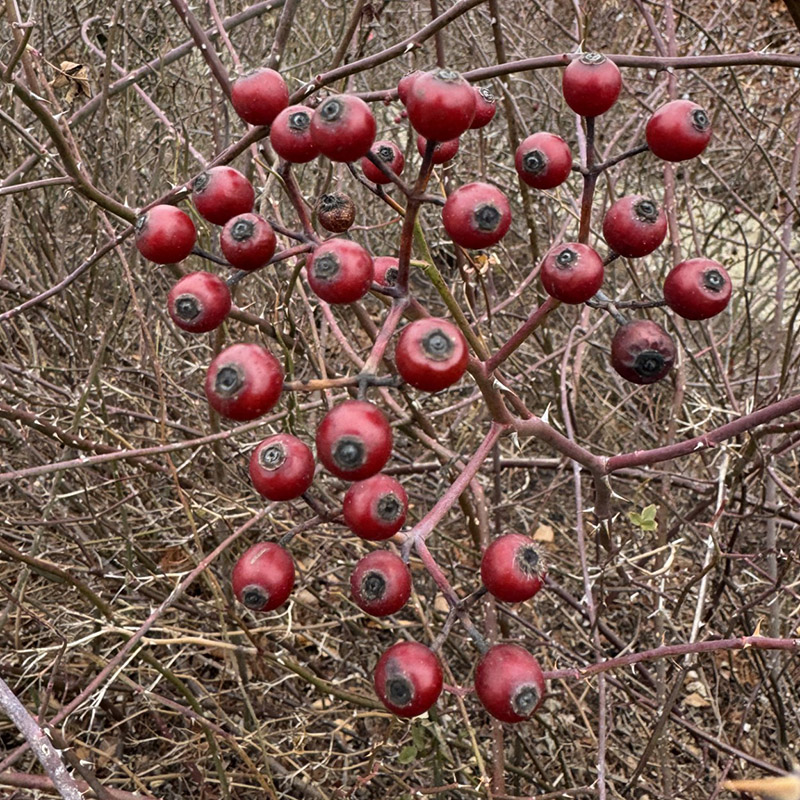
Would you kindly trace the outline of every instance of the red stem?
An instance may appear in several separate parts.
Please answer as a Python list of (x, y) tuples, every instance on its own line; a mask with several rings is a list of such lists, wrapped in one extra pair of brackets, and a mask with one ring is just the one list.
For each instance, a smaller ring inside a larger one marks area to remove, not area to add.
[(424, 193), (431, 175), (433, 163), (432, 158), (436, 142), (430, 141), (426, 144), (426, 149), (420, 169), (419, 175), (407, 202), (401, 233), (398, 257), (398, 272), (396, 287), (400, 294), (405, 295), (408, 291), (408, 283), (411, 255), (413, 245), (414, 229)]
[(493, 422), (487, 435), (457, 478), (435, 505), (407, 534), (407, 539), (403, 546), (404, 556), (419, 541), (424, 542), (436, 526), (454, 504), (481, 467), (494, 444), (507, 429), (507, 425)]
[(569, 678), (585, 680), (595, 675), (646, 662), (686, 655), (752, 648), (766, 650), (775, 650), (796, 651), (800, 650), (800, 639), (785, 639), (756, 636), (745, 636), (743, 637), (668, 645), (652, 649), (613, 658), (582, 668), (556, 670), (544, 673), (546, 680)]
[(391, 309), (385, 318), (377, 337), (374, 342), (369, 356), (361, 372), (369, 374), (377, 372), (379, 366), (389, 342), (408, 305), (408, 298), (398, 298), (393, 301)]
[(543, 321), (549, 313), (560, 305), (559, 301), (552, 297), (548, 297), (544, 303), (532, 311), (527, 319), (492, 356), (485, 361), (484, 366), (487, 374), (491, 373), (513, 353)]
[(609, 474), (627, 467), (649, 465), (718, 446), (722, 442), (781, 416), (787, 415), (800, 410), (800, 394), (789, 397), (737, 419), (701, 435), (684, 441), (657, 448), (613, 456), (605, 460), (604, 473)]

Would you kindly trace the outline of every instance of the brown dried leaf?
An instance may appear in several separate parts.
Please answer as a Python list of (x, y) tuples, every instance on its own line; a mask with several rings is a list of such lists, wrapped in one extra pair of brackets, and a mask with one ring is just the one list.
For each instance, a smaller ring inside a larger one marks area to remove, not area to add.
[(159, 562), (160, 568), (166, 573), (183, 571), (191, 564), (191, 559), (182, 546), (172, 546), (166, 549)]
[(449, 612), (450, 608), (449, 604), (446, 599), (443, 595), (437, 595), (434, 601), (434, 609), (438, 612), (443, 614), (447, 614)]
[(78, 63), (67, 61), (62, 61), (51, 84), (54, 89), (61, 89), (65, 87), (67, 89), (65, 97), (66, 102), (71, 104), (77, 95), (83, 94), (88, 98), (91, 94), (88, 71), (86, 66)]
[(554, 541), (554, 531), (552, 526), (541, 524), (534, 533), (532, 538), (536, 541), (551, 543)]
[(730, 780), (723, 783), (724, 788), (733, 791), (740, 791), (750, 793), (769, 800), (800, 800), (800, 775), (795, 773), (789, 775), (747, 780)]
[(693, 692), (684, 699), (684, 704), (696, 708), (701, 708), (708, 707), (711, 705), (710, 701), (705, 698), (698, 692)]

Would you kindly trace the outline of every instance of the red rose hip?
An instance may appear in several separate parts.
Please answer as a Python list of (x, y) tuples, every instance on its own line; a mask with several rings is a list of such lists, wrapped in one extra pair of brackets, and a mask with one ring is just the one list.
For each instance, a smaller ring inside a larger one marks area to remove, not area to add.
[(276, 236), (269, 222), (256, 214), (246, 213), (232, 218), (225, 224), (220, 236), (220, 243), (223, 254), (233, 267), (248, 271), (257, 269), (268, 263), (276, 250)]
[(508, 231), (511, 221), (511, 212), (507, 198), (500, 190), (489, 184), (480, 182), (474, 182), (460, 187), (450, 194), (445, 203), (442, 213), (442, 219), (445, 229), (453, 242), (465, 248), (479, 249), (491, 246), (499, 242)]
[(269, 437), (260, 442), (251, 455), (249, 466), (249, 473), (255, 489), (263, 496), (272, 501), (285, 501), (297, 498), (309, 489), (313, 481), (315, 468), (313, 455), (309, 447), (296, 437), (285, 433), (280, 433)]
[(289, 94), (285, 81), (279, 73), (269, 68), (262, 68), (238, 79), (231, 85), (231, 102), (240, 118), (253, 125), (269, 125), (281, 111), (288, 106)]
[(544, 558), (540, 546), (528, 537), (518, 533), (510, 533), (495, 539), (484, 552), (481, 565), (481, 578), (486, 589), (499, 600), (510, 603), (523, 602), (533, 597), (542, 588), (546, 570)]
[(311, 161), (319, 155), (319, 149), (312, 140), (310, 128), (313, 110), (307, 106), (299, 105), (292, 105), (280, 112), (273, 122), (270, 129), (270, 143), (279, 157), (290, 163), (306, 163)]
[(254, 419), (269, 411), (279, 400), (283, 386), (283, 371), (279, 362), (269, 351), (257, 344), (240, 343), (232, 345), (222, 351), (214, 358), (209, 366), (205, 382), (205, 392), (210, 405), (223, 417), (239, 421), (246, 421)]
[(469, 129), (478, 129), (484, 127), (494, 118), (497, 108), (497, 102), (495, 97), (488, 89), (480, 87), (473, 87), (476, 102), (475, 114)]
[(397, 89), (400, 102), (404, 105), (407, 103), (408, 93), (413, 83), (422, 73), (420, 70), (414, 70), (405, 74), (398, 83)]
[(553, 248), (547, 253), (541, 265), (540, 278), (543, 285), (548, 294), (564, 303), (577, 304), (585, 302), (595, 295), (602, 284), (604, 276), (604, 266), (601, 258), (591, 247), (578, 243), (564, 243)]
[(541, 668), (535, 657), (522, 647), (514, 644), (499, 644), (490, 648), (480, 660), (476, 669), (474, 687), (478, 698), (489, 714), (502, 721), (510, 723), (518, 723), (530, 719), (541, 703), (545, 693), (544, 678)]
[(318, 297), (331, 304), (342, 304), (354, 302), (364, 296), (371, 287), (374, 272), (372, 256), (355, 241), (344, 239), (329, 239), (317, 248), (308, 260), (307, 276), (310, 287)]
[(231, 307), (231, 295), (227, 283), (216, 275), (206, 272), (195, 272), (185, 276), (174, 284), (168, 295), (168, 311), (175, 324), (182, 329), (192, 333), (201, 333), (213, 330), (219, 326), (227, 316)]
[(379, 285), (386, 288), (396, 286), (399, 266), (399, 261), (396, 257), (386, 256), (374, 257), (374, 268), (373, 281)]
[(615, 63), (601, 54), (589, 52), (574, 60), (567, 66), (562, 75), (562, 91), (568, 106), (578, 114), (587, 117), (596, 117), (608, 111), (618, 99), (622, 84), (620, 72)]
[(137, 249), (145, 258), (158, 264), (178, 263), (191, 254), (196, 241), (196, 230), (191, 218), (183, 211), (175, 206), (163, 204), (154, 206), (137, 217), (135, 224), (135, 240)]
[[(375, 142), (370, 149), (370, 153), (379, 161), (383, 163), (390, 171), (399, 176), (403, 171), (405, 160), (403, 154), (397, 145), (392, 142), (386, 140)], [(386, 184), (391, 183), (391, 178), (384, 174), (366, 155), (361, 161), (361, 167), (366, 179), (377, 184)]]
[(335, 95), (324, 101), (315, 111), (312, 117), (310, 129), (312, 140), (321, 153), (336, 162), (350, 162), (358, 160), (367, 153), (374, 140), (376, 131), (376, 123), (371, 111), (364, 101), (352, 95)]
[[(460, 140), (458, 138), (450, 140), (435, 143), (432, 158), (432, 164), (442, 164), (452, 159), (457, 153), (459, 148)], [(424, 157), (427, 147), (427, 140), (419, 134), (416, 140), (418, 153)]]
[(416, 131), (428, 140), (443, 141), (457, 138), (470, 127), (474, 117), (476, 101), (473, 87), (457, 72), (447, 69), (438, 69), (433, 71), (423, 73), (416, 77), (410, 86), (405, 103), (410, 123)]
[(379, 660), (374, 673), (374, 685), (377, 696), (388, 710), (401, 717), (413, 717), (422, 714), (434, 705), (442, 690), (443, 678), (441, 667), (436, 656), (428, 647), (416, 642), (400, 642), (387, 649)]
[(538, 132), (529, 136), (520, 144), (515, 154), (515, 168), (521, 180), (529, 186), (539, 189), (552, 189), (564, 183), (569, 176), (572, 166), (572, 155), (568, 145), (562, 138), (548, 132)]
[(655, 112), (646, 125), (645, 134), (647, 143), (654, 155), (666, 161), (677, 162), (694, 158), (704, 151), (712, 136), (711, 122), (705, 110), (697, 104), (688, 100), (674, 100), (664, 105)]
[(418, 389), (429, 392), (439, 391), (457, 382), (465, 372), (468, 360), (468, 350), (465, 338), (457, 326), (446, 320), (431, 317), (417, 320), (409, 324), (402, 330), (395, 349), (395, 362), (400, 376), (408, 383)]
[(236, 598), (250, 610), (264, 612), (276, 609), (288, 599), (294, 584), (295, 573), (293, 560), (284, 548), (274, 542), (261, 542), (250, 547), (237, 561), (232, 572), (232, 586)]
[(380, 541), (390, 538), (399, 531), (405, 522), (408, 502), (407, 494), (400, 483), (393, 477), (379, 473), (371, 477), (353, 484), (346, 492), (343, 503), (343, 515), (348, 528), (363, 540)]
[(213, 224), (223, 225), (234, 216), (250, 212), (254, 204), (255, 194), (252, 184), (239, 171), (227, 166), (216, 166), (199, 175), (192, 183), (192, 200), (199, 214)]
[(608, 210), (603, 221), (603, 235), (606, 242), (613, 251), (624, 257), (633, 258), (643, 257), (655, 251), (664, 240), (667, 230), (667, 220), (664, 210), (649, 198), (639, 195), (631, 195), (618, 199)]
[(407, 603), (411, 592), (411, 574), (405, 563), (395, 554), (385, 550), (376, 550), (360, 559), (350, 577), (351, 596), (360, 609), (376, 617), (384, 617), (397, 612)]
[(730, 278), (724, 267), (716, 261), (705, 258), (695, 258), (678, 263), (668, 274), (663, 287), (665, 300), (670, 308), (682, 317), (692, 320), (700, 320), (710, 318), (718, 314), (726, 308), (730, 300), (732, 288)]
[(390, 458), (393, 440), (391, 427), (380, 409), (372, 403), (358, 400), (347, 400), (329, 411), (320, 423), (316, 435), (317, 457), (331, 474), (344, 480), (361, 481), (379, 472)]
[(637, 384), (650, 384), (665, 378), (674, 363), (676, 353), (674, 342), (667, 332), (658, 324), (649, 320), (635, 320), (620, 326), (612, 339), (611, 352), (611, 365), (623, 378)]

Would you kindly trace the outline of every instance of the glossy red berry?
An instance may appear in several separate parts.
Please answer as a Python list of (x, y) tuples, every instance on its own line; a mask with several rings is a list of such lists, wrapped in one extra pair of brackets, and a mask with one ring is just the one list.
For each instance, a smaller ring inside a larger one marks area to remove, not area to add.
[(667, 221), (665, 212), (655, 201), (641, 195), (630, 195), (618, 199), (608, 210), (603, 221), (603, 236), (610, 249), (623, 257), (634, 258), (648, 255), (658, 248), (665, 238), (667, 230)]
[(480, 182), (474, 182), (460, 187), (450, 194), (445, 203), (442, 213), (443, 225), (453, 242), (465, 248), (486, 248), (500, 241), (509, 229), (511, 221), (511, 212), (507, 198), (500, 190), (489, 184)]
[(310, 287), (317, 296), (329, 303), (336, 304), (351, 303), (363, 297), (370, 289), (373, 277), (373, 260), (369, 253), (355, 241), (344, 239), (330, 239), (318, 246), (308, 261), (307, 276)]
[(563, 243), (549, 250), (542, 262), (540, 270), (540, 277), (543, 286), (549, 295), (565, 303), (576, 304), (585, 302), (595, 295), (602, 285), (604, 274), (604, 267), (602, 259), (592, 247), (578, 243)]
[(546, 564), (540, 546), (530, 538), (521, 534), (509, 533), (494, 540), (484, 552), (481, 564), (481, 576), (484, 586), (493, 596), (502, 601), (513, 603), (526, 601), (534, 596), (541, 589), (546, 572)]
[(285, 81), (279, 73), (271, 69), (263, 68), (239, 78), (231, 86), (231, 102), (237, 114), (245, 121), (253, 125), (270, 125), (278, 114), (289, 105), (289, 93)]
[(218, 327), (228, 315), (231, 307), (231, 296), (228, 284), (218, 276), (207, 272), (194, 272), (184, 276), (171, 287), (168, 297), (168, 311), (174, 323), (182, 329), (192, 333), (201, 333), (210, 331)]
[(473, 87), (457, 72), (447, 69), (439, 69), (420, 74), (410, 86), (405, 104), (411, 124), (417, 132), (426, 138), (438, 141), (445, 141), (457, 138), (470, 127), (474, 117), (476, 101)]
[(568, 106), (576, 113), (586, 117), (596, 117), (608, 111), (618, 99), (622, 83), (620, 71), (615, 63), (601, 54), (589, 52), (570, 62), (562, 74), (562, 92)]
[(484, 127), (494, 118), (497, 108), (497, 102), (495, 97), (488, 89), (480, 87), (473, 87), (476, 101), (475, 114), (469, 129), (478, 129)]
[(457, 382), (463, 375), (467, 367), (468, 349), (465, 338), (457, 326), (447, 320), (429, 317), (414, 321), (403, 328), (395, 349), (395, 361), (398, 372), (405, 381), (416, 388), (428, 392), (436, 392), (448, 387)]
[(370, 541), (382, 541), (390, 538), (402, 528), (406, 518), (408, 500), (407, 495), (401, 484), (391, 476), (379, 473), (353, 484), (346, 492), (343, 503), (343, 515), (346, 524), (351, 531), (361, 538)]
[(712, 136), (711, 122), (705, 110), (697, 104), (688, 100), (676, 100), (667, 103), (656, 111), (646, 125), (645, 134), (650, 150), (658, 157), (669, 162), (677, 162), (694, 158), (704, 151)]
[(397, 612), (404, 606), (410, 597), (412, 581), (410, 571), (404, 562), (395, 554), (385, 550), (375, 550), (359, 560), (350, 577), (351, 596), (360, 609), (376, 617), (384, 617)]
[(674, 342), (667, 332), (658, 324), (649, 320), (635, 320), (620, 326), (612, 339), (611, 352), (611, 365), (623, 378), (637, 384), (650, 384), (665, 378), (674, 363), (676, 352)]
[(376, 123), (371, 111), (364, 101), (352, 95), (335, 95), (324, 101), (314, 112), (311, 122), (311, 137), (320, 152), (331, 160), (339, 162), (350, 162), (358, 160), (368, 152), (374, 140), (376, 131)]
[(692, 320), (701, 320), (715, 316), (725, 309), (730, 300), (732, 288), (730, 277), (724, 267), (716, 261), (705, 258), (694, 258), (682, 262), (673, 267), (667, 276), (663, 287), (665, 300), (670, 308), (682, 317)]
[(327, 470), (337, 477), (350, 481), (362, 481), (379, 472), (390, 458), (393, 440), (391, 428), (382, 411), (372, 403), (358, 400), (347, 400), (329, 411), (324, 417), (316, 432), (316, 444), (317, 456)]
[(244, 552), (235, 564), (232, 574), (232, 586), (236, 598), (250, 610), (264, 612), (276, 609), (288, 599), (294, 584), (295, 575), (294, 564), (290, 555), (283, 547), (273, 542), (262, 542), (254, 545)]
[(399, 99), (404, 106), (407, 103), (408, 93), (415, 80), (423, 73), (417, 69), (404, 75), (398, 83), (397, 90)]
[(315, 468), (314, 458), (310, 448), (297, 437), (285, 433), (281, 433), (265, 438), (254, 450), (249, 461), (249, 473), (255, 489), (263, 496), (272, 501), (285, 501), (297, 498), (309, 489), (313, 481)]
[(420, 715), (432, 707), (441, 693), (443, 682), (443, 675), (438, 659), (428, 647), (416, 642), (399, 642), (385, 651), (378, 662), (374, 674), (374, 685), (377, 696), (388, 710), (401, 717), (412, 717)]
[(220, 236), (220, 243), (223, 254), (232, 266), (244, 270), (255, 270), (269, 262), (275, 252), (276, 244), (276, 236), (270, 224), (264, 218), (252, 213), (246, 213), (231, 218), (225, 225)]
[[(432, 159), (432, 164), (441, 164), (451, 160), (456, 154), (459, 148), (460, 140), (457, 138), (446, 141), (436, 142), (433, 150)], [(417, 135), (416, 143), (418, 152), (421, 156), (425, 155), (427, 144), (427, 139), (420, 135)]]
[(321, 152), (311, 138), (311, 120), (314, 112), (311, 108), (301, 105), (292, 105), (280, 112), (273, 122), (270, 129), (270, 144), (278, 155), (287, 162), (296, 163), (306, 163), (317, 157)]
[(537, 659), (521, 646), (513, 644), (499, 644), (490, 648), (481, 658), (476, 669), (474, 686), (478, 698), (489, 714), (502, 721), (510, 723), (518, 723), (530, 719), (543, 700), (545, 690), (544, 677)]
[(356, 211), (355, 203), (348, 195), (342, 192), (325, 193), (320, 197), (316, 207), (317, 215), (320, 225), (327, 230), (334, 233), (340, 233), (349, 229), (354, 222)]
[[(373, 144), (370, 150), (374, 157), (385, 165), (390, 171), (399, 176), (403, 170), (405, 162), (404, 156), (397, 145), (389, 141), (381, 140)], [(362, 170), (366, 179), (377, 184), (387, 184), (391, 182), (391, 178), (386, 175), (365, 156), (361, 161)]]
[(531, 187), (539, 189), (552, 189), (562, 184), (569, 176), (572, 166), (572, 155), (568, 145), (560, 136), (545, 132), (538, 132), (529, 136), (520, 144), (515, 154), (515, 168), (521, 180)]
[(175, 206), (163, 204), (152, 207), (137, 217), (135, 225), (135, 240), (137, 249), (145, 258), (158, 264), (178, 263), (190, 255), (196, 242), (196, 230), (191, 218), (183, 211)]
[(392, 287), (396, 286), (399, 266), (399, 261), (396, 257), (382, 256), (374, 258), (374, 268), (373, 281), (383, 287)]
[(227, 166), (216, 166), (199, 175), (192, 183), (192, 200), (199, 214), (213, 224), (223, 225), (235, 215), (251, 212), (255, 198), (255, 193), (252, 185), (239, 171)]
[(223, 417), (239, 421), (246, 421), (254, 419), (269, 411), (279, 400), (283, 386), (283, 370), (277, 359), (267, 350), (258, 344), (239, 343), (227, 347), (214, 358), (209, 366), (205, 382), (205, 392), (210, 405)]

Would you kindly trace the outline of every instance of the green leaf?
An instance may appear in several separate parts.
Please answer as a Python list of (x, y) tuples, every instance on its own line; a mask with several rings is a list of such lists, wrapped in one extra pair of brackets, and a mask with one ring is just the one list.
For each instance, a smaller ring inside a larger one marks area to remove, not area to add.
[(655, 504), (651, 504), (642, 509), (641, 513), (635, 512), (629, 512), (628, 517), (631, 523), (635, 526), (645, 531), (655, 531), (658, 526), (656, 519), (658, 508)]
[(424, 749), (426, 736), (423, 726), (416, 724), (411, 727), (411, 733), (414, 744), (418, 751), (420, 751)]
[(407, 764), (415, 760), (418, 752), (416, 747), (412, 745), (408, 745), (402, 749), (397, 760), (401, 764)]
[(642, 511), (642, 518), (647, 521), (654, 521), (656, 516), (657, 510), (657, 506), (653, 504), (646, 506)]

